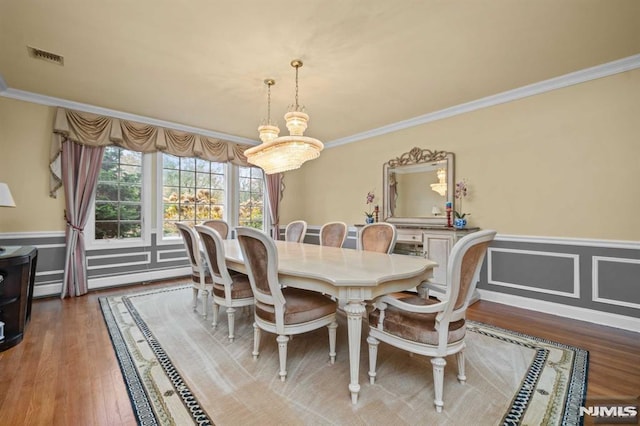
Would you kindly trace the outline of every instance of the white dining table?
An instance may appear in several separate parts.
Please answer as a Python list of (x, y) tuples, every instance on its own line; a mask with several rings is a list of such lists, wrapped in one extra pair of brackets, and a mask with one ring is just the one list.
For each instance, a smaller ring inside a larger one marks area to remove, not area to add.
[[(362, 330), (362, 318), (366, 311), (364, 302), (372, 300), (379, 296), (416, 287), (422, 282), (432, 277), (432, 271), (437, 263), (421, 257), (393, 254), (389, 254), (292, 242), (276, 241), (278, 256), (278, 268), (279, 280), (282, 285), (321, 292), (335, 297), (344, 304), (344, 310), (347, 316), (350, 374), (349, 388), (353, 405), (357, 403), (360, 388), (359, 379), (359, 366)], [(224, 240), (225, 255), (228, 268), (240, 272), (246, 272), (243, 256), (237, 239)]]

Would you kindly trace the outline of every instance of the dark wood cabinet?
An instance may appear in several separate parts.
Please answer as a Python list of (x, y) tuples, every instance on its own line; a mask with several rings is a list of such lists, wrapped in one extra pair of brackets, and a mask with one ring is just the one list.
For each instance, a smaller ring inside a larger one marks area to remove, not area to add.
[(22, 341), (26, 325), (30, 319), (37, 260), (37, 248), (30, 246), (6, 246), (0, 254), (0, 319), (4, 324), (4, 339), (0, 341), (0, 352), (16, 345)]

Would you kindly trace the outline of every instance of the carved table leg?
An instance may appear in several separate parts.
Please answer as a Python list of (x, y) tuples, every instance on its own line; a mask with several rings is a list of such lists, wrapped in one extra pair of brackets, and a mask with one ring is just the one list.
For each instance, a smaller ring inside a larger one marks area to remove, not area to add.
[(360, 301), (350, 301), (344, 308), (347, 315), (348, 327), (349, 351), (350, 377), (349, 391), (350, 389), (353, 404), (357, 404), (359, 389), (360, 391), (359, 378), (360, 343), (362, 328), (362, 317), (365, 312), (365, 308)]

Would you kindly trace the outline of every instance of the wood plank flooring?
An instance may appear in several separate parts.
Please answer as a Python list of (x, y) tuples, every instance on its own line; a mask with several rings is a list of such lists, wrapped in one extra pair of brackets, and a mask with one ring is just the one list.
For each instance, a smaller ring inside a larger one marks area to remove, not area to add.
[[(0, 425), (136, 425), (135, 419), (122, 377), (99, 306), (98, 298), (107, 295), (139, 291), (144, 288), (175, 285), (174, 281), (92, 292), (86, 296), (72, 299), (47, 298), (34, 301), (31, 320), (22, 343), (0, 354)], [(640, 394), (640, 334), (515, 308), (481, 300), (469, 309), (468, 315), (470, 319), (583, 348), (590, 352), (588, 397), (636, 396)]]

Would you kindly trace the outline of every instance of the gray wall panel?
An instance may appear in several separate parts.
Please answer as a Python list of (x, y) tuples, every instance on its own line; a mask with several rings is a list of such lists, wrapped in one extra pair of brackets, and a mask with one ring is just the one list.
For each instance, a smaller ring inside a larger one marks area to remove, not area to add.
[(574, 283), (577, 278), (574, 270), (577, 259), (539, 252), (524, 251), (520, 252), (505, 252), (491, 250), (490, 256), (491, 262), (491, 275), (488, 279), (493, 283), (511, 284), (539, 290), (549, 290), (569, 295), (574, 293)]
[(597, 265), (597, 276), (593, 278), (596, 280), (595, 285), (597, 285), (599, 297), (624, 302), (636, 304), (640, 307), (640, 262), (636, 263), (631, 263), (624, 261), (627, 259), (609, 260), (596, 259)]

